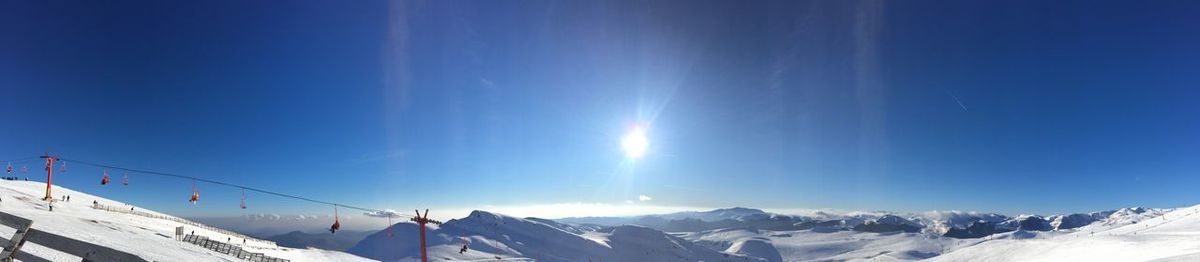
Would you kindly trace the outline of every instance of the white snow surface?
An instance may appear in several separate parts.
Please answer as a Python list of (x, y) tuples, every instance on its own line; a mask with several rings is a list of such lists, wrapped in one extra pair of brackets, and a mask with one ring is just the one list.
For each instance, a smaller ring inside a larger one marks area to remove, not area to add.
[[(196, 235), (206, 236), (210, 239), (230, 239), (231, 244), (240, 245), (244, 250), (295, 261), (373, 261), (368, 259), (342, 252), (314, 249), (301, 249), (278, 247), (267, 241), (258, 241), (251, 239), (241, 246), (243, 236), (232, 236), (168, 220), (100, 210), (91, 208), (93, 200), (108, 206), (125, 206), (124, 203), (98, 197), (56, 185), (53, 189), (54, 196), (71, 195), (71, 202), (55, 201), (53, 211), (48, 211), (48, 202), (40, 200), (45, 194), (46, 184), (41, 182), (0, 180), (0, 211), (33, 220), (32, 228), (130, 253), (150, 261), (244, 261), (235, 257), (215, 252), (194, 244), (174, 240), (175, 227), (184, 226), (186, 234), (194, 230)], [(80, 258), (28, 242), (21, 250), (54, 261), (78, 261)], [(6, 239), (12, 236), (16, 229), (0, 226), (0, 235)], [(139, 211), (169, 216), (140, 207), (136, 207)]]
[[(1037, 237), (1000, 237), (971, 246), (962, 248), (931, 259), (935, 261), (1200, 261), (1200, 205), (1168, 211), (1152, 209), (1121, 209), (1108, 216), (1106, 220), (1075, 230), (1060, 232)], [(1002, 235), (1015, 235), (1022, 231)]]
[(938, 255), (945, 251), (979, 242), (982, 239), (959, 239), (944, 237), (930, 233), (875, 233), (844, 230), (811, 230), (777, 231), (749, 229), (723, 229), (689, 233), (677, 233), (683, 238), (714, 249), (757, 257), (762, 257), (772, 261), (891, 261), (924, 259)]

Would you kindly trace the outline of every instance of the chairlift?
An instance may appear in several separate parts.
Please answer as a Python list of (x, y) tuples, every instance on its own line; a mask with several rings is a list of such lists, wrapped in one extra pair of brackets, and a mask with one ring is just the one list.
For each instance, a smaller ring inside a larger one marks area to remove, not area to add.
[(330, 229), (331, 234), (336, 233), (336, 231), (340, 229), (340, 223), (338, 215), (337, 207), (338, 206), (334, 205), (335, 209), (335, 223), (333, 224), (332, 225)]
[(60, 168), (60, 172), (62, 173), (66, 173), (67, 171), (66, 161), (64, 161), (60, 160), (61, 163)]
[(110, 179), (108, 175), (106, 170), (104, 170), (103, 173), (103, 177), (101, 181), (101, 184), (104, 185), (108, 184), (110, 181)]
[(123, 177), (122, 184), (125, 186), (127, 186), (129, 183), (127, 172), (126, 171)]
[(246, 199), (245, 190), (243, 187), (242, 191), (241, 202), (240, 208), (242, 209), (246, 209)]
[(189, 202), (191, 202), (194, 206), (198, 201), (199, 195), (194, 181), (193, 182), (193, 192), (190, 198)]
[(10, 161), (7, 166), (6, 171), (9, 175), (10, 174), (12, 173), (14, 169)]

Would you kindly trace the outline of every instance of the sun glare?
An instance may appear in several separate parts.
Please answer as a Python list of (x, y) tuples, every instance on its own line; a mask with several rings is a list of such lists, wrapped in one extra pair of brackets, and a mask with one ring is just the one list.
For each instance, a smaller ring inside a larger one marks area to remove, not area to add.
[(648, 140), (643, 129), (639, 127), (636, 127), (628, 133), (622, 138), (621, 145), (626, 157), (633, 159), (641, 158), (645, 154), (649, 144)]

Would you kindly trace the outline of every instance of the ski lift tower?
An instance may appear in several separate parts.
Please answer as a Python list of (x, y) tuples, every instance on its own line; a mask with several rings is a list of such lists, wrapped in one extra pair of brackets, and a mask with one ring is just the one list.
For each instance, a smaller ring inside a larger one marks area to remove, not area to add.
[(428, 219), (428, 210), (427, 208), (423, 216), (420, 211), (416, 209), (416, 217), (414, 217), (410, 220), (420, 224), (420, 236), (421, 244), (420, 242), (421, 254), (422, 262), (428, 262), (427, 258), (426, 247), (426, 223), (432, 223), (438, 225), (442, 225), (442, 222), (434, 220)]
[(46, 188), (46, 194), (43, 200), (49, 201), (53, 201), (52, 194), (52, 180), (53, 166), (54, 162), (58, 160), (58, 158), (54, 156), (50, 156), (47, 152), (45, 155), (41, 156), (41, 158), (46, 159), (46, 169), (47, 173)]

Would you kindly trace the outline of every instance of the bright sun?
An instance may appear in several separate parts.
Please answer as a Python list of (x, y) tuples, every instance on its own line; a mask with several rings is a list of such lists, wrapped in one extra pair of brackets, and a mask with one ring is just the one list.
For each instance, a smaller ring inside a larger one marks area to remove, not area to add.
[(638, 127), (634, 127), (634, 129), (632, 130), (623, 137), (621, 143), (622, 149), (627, 157), (633, 159), (641, 158), (645, 154), (649, 144), (649, 142), (642, 128)]

